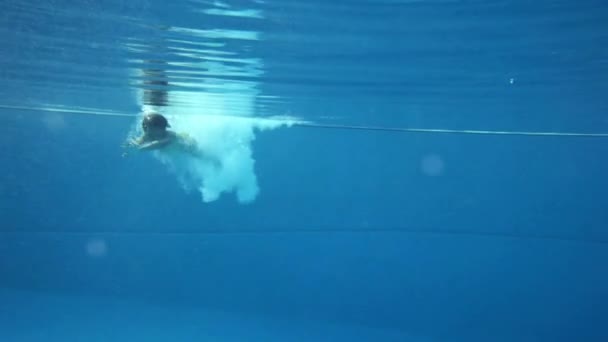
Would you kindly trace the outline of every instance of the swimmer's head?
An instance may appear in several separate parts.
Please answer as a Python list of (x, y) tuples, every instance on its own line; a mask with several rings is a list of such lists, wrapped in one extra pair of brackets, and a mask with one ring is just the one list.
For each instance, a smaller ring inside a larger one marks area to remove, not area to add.
[(155, 113), (151, 113), (145, 115), (142, 121), (142, 129), (146, 132), (154, 131), (159, 132), (164, 132), (170, 126), (167, 120), (163, 115)]

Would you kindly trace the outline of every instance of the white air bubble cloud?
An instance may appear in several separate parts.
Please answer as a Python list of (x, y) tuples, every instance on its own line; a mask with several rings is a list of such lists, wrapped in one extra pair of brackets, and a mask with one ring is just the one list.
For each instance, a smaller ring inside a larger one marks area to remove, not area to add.
[(222, 193), (234, 193), (240, 203), (249, 203), (256, 199), (259, 189), (256, 175), (252, 144), (255, 138), (256, 131), (274, 129), (279, 127), (292, 125), (296, 121), (287, 119), (266, 119), (239, 117), (202, 115), (176, 116), (166, 114), (174, 132), (184, 132), (194, 138), (199, 148), (203, 153), (203, 157), (194, 157), (187, 153), (181, 153), (170, 150), (154, 152), (155, 157), (159, 159), (177, 178), (186, 191), (198, 190), (204, 202), (211, 202), (217, 200)]
[[(169, 106), (161, 107), (141, 105), (142, 113), (132, 128), (131, 135), (141, 135), (139, 125), (144, 114), (152, 112), (163, 114), (171, 125), (170, 129), (180, 135), (184, 135), (194, 140), (200, 154), (195, 156), (186, 152), (173, 149), (156, 150), (152, 154), (174, 174), (179, 182), (186, 191), (199, 191), (203, 202), (212, 202), (217, 200), (224, 194), (229, 193), (234, 194), (239, 203), (250, 203), (256, 199), (260, 191), (255, 170), (253, 146), (256, 132), (290, 126), (299, 122), (295, 118), (285, 117), (261, 118), (254, 117), (255, 99), (258, 93), (256, 82), (242, 82), (218, 83), (212, 80), (207, 80), (198, 85), (212, 89), (217, 88), (218, 92), (202, 92), (173, 91), (168, 94)], [(221, 73), (227, 71), (227, 67), (219, 62), (206, 61), (203, 67), (213, 73)], [(242, 71), (256, 76), (260, 69), (259, 65), (246, 64)], [(143, 97), (140, 92), (136, 97), (140, 104)]]

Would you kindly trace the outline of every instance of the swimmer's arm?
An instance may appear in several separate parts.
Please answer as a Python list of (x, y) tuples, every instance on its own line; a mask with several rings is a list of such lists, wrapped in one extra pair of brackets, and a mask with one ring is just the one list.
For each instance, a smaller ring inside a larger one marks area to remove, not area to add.
[(163, 147), (170, 143), (172, 139), (171, 137), (159, 140), (149, 141), (144, 137), (134, 138), (130, 139), (123, 144), (123, 147), (125, 150), (122, 155), (124, 157), (128, 155), (128, 150), (133, 149), (142, 151), (158, 149)]
[(150, 150), (159, 149), (164, 147), (170, 143), (171, 143), (174, 138), (172, 137), (168, 137), (166, 138), (149, 142), (141, 144), (142, 143), (138, 144), (137, 148), (140, 150)]
[(129, 154), (129, 150), (138, 148), (144, 141), (144, 137), (140, 137), (136, 138), (132, 138), (126, 141), (121, 145), (124, 151), (123, 150), (122, 156), (125, 157)]
[(135, 147), (141, 145), (144, 141), (143, 137), (139, 137), (137, 138), (132, 138), (127, 140), (123, 145), (123, 147)]

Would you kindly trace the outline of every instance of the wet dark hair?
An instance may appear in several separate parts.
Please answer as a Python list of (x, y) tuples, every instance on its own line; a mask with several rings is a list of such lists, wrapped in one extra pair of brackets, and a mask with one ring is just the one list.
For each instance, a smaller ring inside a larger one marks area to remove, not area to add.
[(142, 127), (144, 130), (150, 127), (153, 127), (165, 129), (169, 127), (171, 127), (170, 126), (167, 120), (163, 115), (156, 113), (151, 113), (145, 115), (142, 121)]

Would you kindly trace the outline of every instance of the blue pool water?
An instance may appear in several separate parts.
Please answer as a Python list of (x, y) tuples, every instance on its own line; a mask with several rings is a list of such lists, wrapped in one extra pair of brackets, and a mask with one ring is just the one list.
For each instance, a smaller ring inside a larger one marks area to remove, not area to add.
[[(608, 341), (608, 275), (608, 215), (606, 210), (608, 137), (608, 5), (601, 1), (395, 0), (305, 1), (107, 0), (93, 1), (1, 1), (0, 102), (0, 341), (573, 341)], [(202, 158), (167, 153), (123, 153), (122, 143), (138, 133), (143, 112), (152, 110), (165, 114), (176, 132), (190, 135), (205, 153)]]

